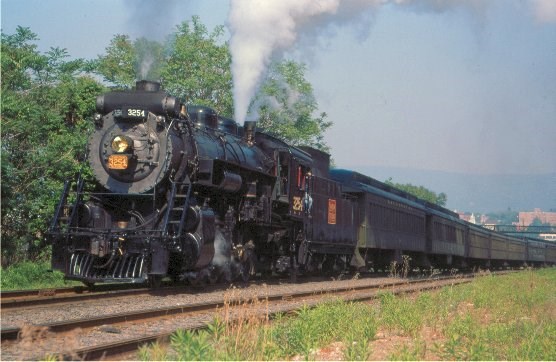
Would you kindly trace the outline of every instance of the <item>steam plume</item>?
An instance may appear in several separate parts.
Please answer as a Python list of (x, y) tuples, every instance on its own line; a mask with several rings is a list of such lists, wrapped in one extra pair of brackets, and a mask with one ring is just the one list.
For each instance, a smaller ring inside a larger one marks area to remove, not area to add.
[[(228, 22), (231, 34), (230, 49), (232, 56), (232, 70), (234, 89), (235, 118), (240, 122), (244, 120), (251, 100), (272, 59), (279, 58), (303, 38), (305, 43), (318, 44), (319, 35), (336, 27), (348, 25), (359, 28), (364, 39), (370, 30), (370, 20), (376, 9), (386, 5), (402, 6), (412, 11), (443, 12), (458, 8), (465, 8), (473, 12), (479, 12), (488, 4), (483, 0), (315, 0), (283, 0), (277, 1), (255, 0), (232, 0)], [(544, 21), (556, 21), (556, 0), (530, 0), (539, 20)]]
[[(334, 26), (350, 25), (355, 26), (362, 25), (363, 34), (367, 35), (370, 27), (369, 20), (369, 14), (379, 6), (389, 2), (402, 5), (408, 4), (410, 0), (353, 0), (349, 1), (333, 0), (288, 0), (272, 1), (232, 0), (228, 24), (231, 32), (230, 48), (232, 56), (232, 72), (234, 80), (234, 89), (235, 117), (240, 121), (244, 120), (251, 100), (264, 73), (272, 59), (280, 57), (297, 42), (303, 37), (308, 38), (315, 42), (322, 31), (327, 30)], [(416, 0), (415, 5), (424, 6), (428, 4), (441, 10), (444, 6), (437, 5), (444, 2), (436, 0)]]
[(144, 79), (157, 80), (156, 68), (157, 64), (157, 57), (153, 46), (148, 46), (147, 41), (163, 41), (170, 32), (176, 19), (177, 7), (179, 0), (159, 0), (155, 1), (149, 0), (125, 0), (125, 5), (129, 12), (129, 17), (127, 21), (127, 27), (133, 32), (137, 39), (144, 39), (143, 43), (144, 45), (139, 52), (136, 67), (137, 76), (140, 77), (138, 80)]

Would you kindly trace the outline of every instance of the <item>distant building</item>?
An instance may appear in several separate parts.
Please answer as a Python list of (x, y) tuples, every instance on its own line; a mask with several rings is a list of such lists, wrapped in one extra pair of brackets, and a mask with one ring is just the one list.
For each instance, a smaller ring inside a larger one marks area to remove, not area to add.
[(471, 214), (463, 212), (458, 212), (457, 210), (454, 212), (458, 213), (460, 219), (466, 221), (470, 222), (469, 221), (471, 216)]
[(482, 216), (481, 214), (481, 218), (479, 223), (483, 225), (495, 225), (504, 224), (506, 223), (501, 221), (501, 220), (489, 217), (483, 214)]
[(546, 224), (556, 225), (556, 212), (544, 212), (540, 209), (536, 208), (533, 212), (519, 212), (519, 220), (518, 224), (521, 226), (528, 226), (532, 224), (535, 219), (539, 219), (541, 223)]
[(471, 223), (480, 225), (491, 224), (498, 224), (497, 220), (489, 218), (487, 215), (483, 214), (467, 213), (463, 212), (459, 212), (456, 209), (455, 212), (458, 213), (460, 219)]

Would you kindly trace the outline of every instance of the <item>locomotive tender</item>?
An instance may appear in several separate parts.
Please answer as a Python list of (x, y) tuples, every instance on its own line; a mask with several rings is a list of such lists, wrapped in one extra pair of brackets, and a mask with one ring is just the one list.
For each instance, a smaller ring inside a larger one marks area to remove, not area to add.
[(160, 89), (160, 83), (139, 81), (134, 90), (105, 93), (97, 98), (94, 129), (88, 144), (88, 158), (96, 183), (85, 184), (82, 175), (74, 182), (67, 181), (47, 235), (52, 245), (52, 267), (63, 272), (67, 279), (79, 280), (88, 285), (100, 282), (149, 283), (156, 287), (164, 277), (192, 282), (240, 279), (246, 280), (256, 273), (326, 273), (353, 268), (362, 270), (387, 268), (392, 261), (400, 261), (403, 255), (410, 255), (413, 266), (430, 267), (494, 266), (556, 263), (556, 245), (534, 240), (511, 237), (493, 232), (460, 220), (456, 214), (353, 171), (329, 169), (329, 155), (308, 147), (293, 147), (274, 137), (256, 130), (256, 122), (247, 122), (240, 128), (233, 120), (220, 117), (211, 108), (186, 105)]

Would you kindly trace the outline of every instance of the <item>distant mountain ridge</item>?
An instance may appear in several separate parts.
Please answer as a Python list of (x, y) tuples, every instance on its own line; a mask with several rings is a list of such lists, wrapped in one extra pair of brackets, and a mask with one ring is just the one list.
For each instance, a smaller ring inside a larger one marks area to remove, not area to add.
[(393, 182), (403, 184), (409, 183), (418, 186), (422, 186), (436, 193), (444, 192), (448, 198), (446, 207), (453, 210), (482, 213), (504, 211), (509, 208), (514, 211), (531, 211), (535, 208), (539, 208), (545, 211), (556, 210), (556, 173), (527, 175), (484, 175), (437, 171), (375, 166), (361, 166), (357, 167), (337, 167), (355, 170), (380, 181), (384, 181), (391, 177)]

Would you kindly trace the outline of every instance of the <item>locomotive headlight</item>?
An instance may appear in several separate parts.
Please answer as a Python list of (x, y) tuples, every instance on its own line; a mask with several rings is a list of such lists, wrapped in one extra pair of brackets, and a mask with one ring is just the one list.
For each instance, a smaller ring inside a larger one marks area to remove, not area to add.
[(123, 153), (129, 150), (130, 149), (133, 142), (129, 137), (123, 136), (115, 136), (112, 141), (111, 146), (114, 152), (119, 153)]

